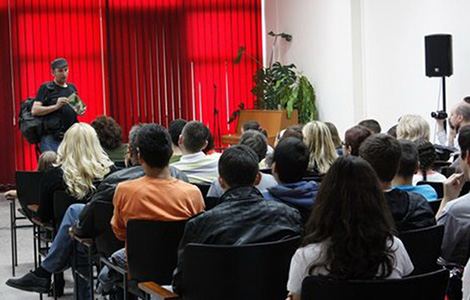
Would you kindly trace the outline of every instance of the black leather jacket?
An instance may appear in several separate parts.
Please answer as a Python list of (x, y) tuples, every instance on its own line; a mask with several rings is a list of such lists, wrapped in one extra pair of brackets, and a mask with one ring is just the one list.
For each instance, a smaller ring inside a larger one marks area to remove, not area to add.
[(404, 191), (397, 189), (392, 189), (391, 191), (385, 192), (385, 197), (389, 206), (392, 216), (395, 221), (395, 225), (398, 232), (424, 228), (431, 226), (436, 225), (436, 220), (433, 212), (427, 200), (421, 195), (411, 192)]
[[(91, 201), (86, 204), (80, 215), (78, 224), (73, 229), (75, 234), (82, 237), (88, 237), (92, 238), (95, 237), (95, 233), (93, 221), (93, 214), (96, 201), (97, 202), (108, 202), (112, 203), (114, 193), (118, 183), (143, 177), (145, 174), (142, 166), (136, 166), (128, 168), (116, 172), (106, 178), (99, 186)], [(178, 179), (188, 182), (187, 176), (176, 168), (170, 166), (171, 176)]]
[(303, 230), (301, 216), (297, 210), (285, 204), (264, 199), (258, 189), (250, 186), (231, 189), (222, 195), (220, 204), (208, 211), (194, 217), (187, 222), (178, 253), (178, 267), (175, 272), (173, 285), (177, 293), (182, 293), (181, 272), (182, 260), (184, 248), (188, 243), (232, 245), (238, 245), (276, 241), (301, 235)]

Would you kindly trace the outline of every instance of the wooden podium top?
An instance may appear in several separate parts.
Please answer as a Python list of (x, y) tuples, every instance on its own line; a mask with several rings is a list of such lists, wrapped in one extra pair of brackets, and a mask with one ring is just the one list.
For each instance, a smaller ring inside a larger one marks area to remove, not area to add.
[(237, 144), (241, 135), (241, 131), (243, 123), (250, 121), (256, 121), (260, 123), (261, 127), (267, 131), (268, 135), (268, 141), (269, 145), (274, 146), (275, 139), (279, 131), (283, 130), (289, 126), (298, 124), (298, 114), (297, 109), (293, 111), (291, 120), (287, 118), (287, 112), (284, 110), (241, 110), (237, 125), (237, 129), (236, 134), (223, 135), (222, 139), (222, 143), (231, 145), (233, 144)]

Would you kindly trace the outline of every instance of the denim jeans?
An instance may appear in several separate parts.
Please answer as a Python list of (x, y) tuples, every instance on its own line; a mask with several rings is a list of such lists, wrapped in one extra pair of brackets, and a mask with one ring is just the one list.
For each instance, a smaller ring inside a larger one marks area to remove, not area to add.
[[(68, 231), (70, 227), (78, 222), (80, 214), (86, 204), (72, 204), (67, 210), (57, 233), (46, 257), (41, 264), (42, 268), (51, 273), (59, 273), (70, 267), (74, 258), (73, 255), (73, 239), (69, 236)], [(87, 282), (75, 275), (75, 280), (78, 280), (78, 291), (74, 291), (75, 295), (79, 294), (79, 299), (90, 299), (89, 286)], [(77, 260), (79, 265), (86, 265), (87, 260), (87, 249), (78, 243), (77, 248)], [(86, 273), (86, 266), (79, 270)]]
[[(106, 264), (101, 270), (98, 276), (98, 280), (99, 284), (98, 292), (104, 294), (108, 294), (112, 292), (114, 285), (118, 282), (122, 282), (122, 275), (114, 270), (110, 270)], [(127, 269), (127, 265), (126, 248), (121, 248), (123, 249), (118, 250), (112, 254), (109, 260), (117, 265), (122, 268)], [(119, 299), (121, 298), (117, 297)]]
[(58, 146), (59, 148), (60, 141), (58, 141), (51, 135), (43, 135), (41, 138), (40, 149), (41, 153), (44, 153), (46, 151), (52, 151), (57, 152)]

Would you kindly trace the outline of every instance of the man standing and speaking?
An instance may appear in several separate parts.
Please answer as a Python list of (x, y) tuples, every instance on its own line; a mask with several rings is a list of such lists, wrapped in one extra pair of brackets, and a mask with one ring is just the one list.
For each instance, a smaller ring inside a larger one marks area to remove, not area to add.
[(42, 153), (49, 150), (56, 152), (65, 132), (70, 127), (77, 122), (77, 114), (84, 115), (84, 109), (73, 108), (69, 103), (68, 97), (77, 92), (75, 85), (66, 82), (69, 71), (69, 67), (67, 61), (63, 58), (58, 58), (51, 62), (51, 70), (54, 80), (41, 85), (37, 93), (36, 98), (32, 107), (31, 112), (33, 116), (43, 116), (43, 134), (41, 140), (40, 149)]

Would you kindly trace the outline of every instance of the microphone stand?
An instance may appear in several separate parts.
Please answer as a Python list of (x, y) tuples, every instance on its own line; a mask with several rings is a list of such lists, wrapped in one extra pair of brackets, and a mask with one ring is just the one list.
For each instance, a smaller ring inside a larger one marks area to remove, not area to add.
[(217, 108), (217, 87), (214, 83), (214, 109), (213, 113), (214, 123), (214, 136), (216, 136), (216, 140), (215, 138), (213, 139), (217, 141), (219, 148), (218, 150), (222, 149), (221, 135), (220, 120), (219, 115), (219, 111)]

